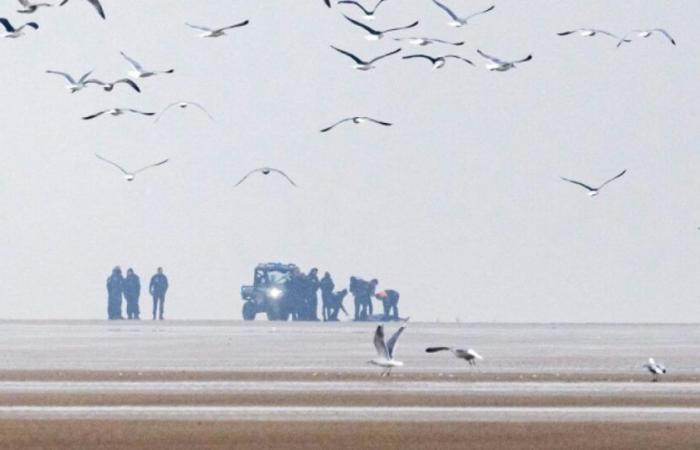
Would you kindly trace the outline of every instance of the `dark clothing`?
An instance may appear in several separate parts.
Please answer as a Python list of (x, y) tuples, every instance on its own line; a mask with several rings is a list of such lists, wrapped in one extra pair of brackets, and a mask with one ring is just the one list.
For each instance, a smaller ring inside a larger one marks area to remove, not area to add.
[(292, 315), (293, 320), (303, 320), (303, 275), (299, 274), (293, 274), (287, 284), (287, 296), (288, 306)]
[(341, 309), (346, 315), (348, 314), (344, 307), (342, 303), (344, 299), (348, 292), (346, 288), (342, 290), (332, 294), (332, 299), (330, 303), (328, 321), (338, 321), (338, 314)]
[(161, 273), (157, 273), (150, 279), (149, 291), (153, 298), (153, 321), (157, 317), (161, 320), (163, 320), (165, 295), (169, 286), (167, 277)]
[(368, 316), (372, 314), (371, 296), (374, 289), (370, 287), (370, 283), (361, 279), (352, 277), (350, 284), (350, 291), (354, 298), (355, 309), (354, 320), (357, 321), (363, 321), (367, 320)]
[(383, 303), (384, 315), (384, 320), (393, 320), (398, 321), (399, 317), (398, 308), (399, 294), (397, 291), (389, 289), (376, 294), (376, 298), (380, 299)]
[(310, 273), (305, 278), (305, 292), (306, 320), (318, 321), (317, 313), (318, 301), (317, 293), (320, 284), (317, 275), (314, 273)]
[(334, 299), (333, 292), (335, 286), (333, 281), (330, 275), (326, 274), (319, 282), (319, 286), (321, 291), (322, 303), (322, 316), (324, 321), (328, 321), (331, 316), (331, 308)]
[(108, 319), (113, 320), (122, 319), (121, 310), (123, 287), (124, 280), (120, 272), (114, 272), (107, 280), (106, 286), (108, 293)]
[(140, 314), (139, 301), (141, 287), (139, 278), (136, 274), (128, 274), (124, 281), (123, 285), (124, 297), (127, 303), (127, 317), (130, 319), (139, 319)]
[(164, 294), (153, 294), (153, 311), (152, 316), (154, 321), (157, 316), (160, 320), (164, 320), (164, 304), (165, 298)]

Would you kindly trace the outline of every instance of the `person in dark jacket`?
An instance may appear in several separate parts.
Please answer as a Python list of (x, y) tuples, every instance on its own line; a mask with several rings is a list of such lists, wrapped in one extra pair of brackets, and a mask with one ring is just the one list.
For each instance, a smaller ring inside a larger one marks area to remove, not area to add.
[(313, 267), (306, 276), (305, 284), (306, 304), (307, 309), (306, 320), (319, 321), (317, 312), (318, 306), (318, 297), (317, 292), (318, 292), (320, 283), (317, 275), (318, 269)]
[(163, 268), (158, 266), (157, 273), (150, 279), (149, 292), (153, 298), (153, 320), (156, 320), (157, 313), (160, 320), (164, 320), (164, 307), (165, 295), (169, 287), (167, 278), (163, 273)]
[(107, 278), (106, 286), (108, 293), (108, 320), (118, 320), (123, 319), (121, 312), (121, 308), (123, 291), (123, 283), (124, 281), (120, 267), (116, 266), (113, 270), (111, 276)]
[(333, 293), (335, 286), (333, 281), (329, 272), (325, 272), (322, 278), (319, 283), (319, 287), (321, 291), (322, 303), (322, 316), (324, 321), (328, 321), (332, 314), (332, 307), (334, 299)]
[(356, 277), (352, 276), (349, 283), (349, 292), (353, 295), (354, 301), (354, 321), (358, 321), (362, 319), (360, 319), (361, 308), (362, 286), (363, 281)]
[(332, 294), (331, 312), (328, 321), (338, 321), (338, 314), (341, 309), (347, 316), (348, 314), (343, 305), (343, 301), (348, 292), (347, 288)]
[(127, 269), (127, 275), (124, 281), (123, 286), (124, 298), (126, 299), (127, 307), (127, 318), (131, 319), (140, 320), (140, 315), (139, 300), (141, 287), (140, 283), (140, 279), (134, 272), (132, 268)]
[(380, 292), (375, 295), (376, 298), (382, 301), (383, 304), (384, 314), (383, 320), (387, 321), (390, 320), (398, 321), (399, 317), (398, 308), (399, 294), (396, 290), (388, 289)]

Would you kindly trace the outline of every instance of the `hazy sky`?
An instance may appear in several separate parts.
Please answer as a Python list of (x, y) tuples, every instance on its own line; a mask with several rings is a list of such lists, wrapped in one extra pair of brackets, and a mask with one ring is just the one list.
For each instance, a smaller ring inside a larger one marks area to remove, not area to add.
[[(106, 318), (105, 280), (113, 266), (133, 267), (146, 283), (159, 264), (171, 279), (165, 317), (240, 319), (240, 285), (252, 281), (253, 268), (258, 262), (281, 261), (331, 271), (340, 289), (353, 274), (401, 291), (401, 313), (416, 320), (511, 321), (697, 321), (700, 314), (700, 151), (697, 147), (700, 52), (697, 27), (699, 1), (496, 1), (496, 9), (458, 30), (447, 26), (448, 17), (429, 0), (390, 0), (380, 7), (374, 27), (385, 28), (421, 20), (418, 28), (398, 35), (421, 35), (467, 42), (463, 47), (414, 47), (402, 41), (403, 52), (457, 53), (475, 61), (477, 68), (454, 60), (437, 72), (425, 61), (390, 57), (366, 74), (352, 69), (352, 61), (330, 49), (330, 43), (368, 57), (400, 47), (391, 38), (369, 43), (339, 12), (360, 16), (353, 7), (326, 9), (321, 0), (102, 0), (109, 19), (103, 22), (87, 2), (74, 0), (62, 8), (43, 10), (31, 17), (42, 27), (20, 39), (0, 41), (3, 142), (0, 193), (2, 239), (0, 318)], [(123, 50), (149, 68), (175, 68), (175, 74), (141, 80), (142, 95), (120, 86), (112, 94), (93, 88), (69, 95), (60, 77), (43, 73), (47, 68), (79, 74), (91, 69), (102, 79), (122, 78), (129, 68), (118, 51)], [(214, 123), (194, 110), (172, 111), (157, 124), (142, 116), (102, 117), (85, 123), (80, 117), (115, 105), (155, 111), (178, 99), (199, 101), (217, 118)], [(618, 48), (610, 37), (556, 36), (556, 32), (587, 25), (619, 33), (639, 27), (664, 27), (678, 40), (676, 48), (658, 35)], [(94, 158), (94, 151), (134, 168), (168, 157), (172, 162), (127, 183), (116, 170)], [(534, 59), (507, 73), (487, 72), (475, 49), (506, 58), (521, 58), (532, 52)], [(347, 115), (369, 115), (395, 123), (394, 127), (345, 126), (323, 135), (317, 130)], [(254, 177), (234, 190), (233, 184), (250, 169), (266, 165), (280, 167), (299, 183), (296, 190), (277, 177)], [(624, 169), (629, 173), (591, 200), (581, 188), (559, 181), (560, 175), (597, 184)], [(246, 19), (252, 23), (218, 39), (200, 39), (184, 22), (222, 27)], [(490, 1), (447, 1), (464, 14), (490, 6)], [(15, 22), (29, 17), (15, 13), (17, 2), (5, 0), (3, 14)], [(150, 298), (144, 294), (141, 310), (149, 311)]]

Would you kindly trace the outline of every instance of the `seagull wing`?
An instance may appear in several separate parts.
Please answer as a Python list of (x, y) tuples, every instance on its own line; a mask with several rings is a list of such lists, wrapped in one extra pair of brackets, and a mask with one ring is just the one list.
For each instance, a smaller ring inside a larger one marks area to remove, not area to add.
[(225, 27), (221, 28), (218, 30), (216, 31), (222, 31), (235, 28), (244, 26), (248, 24), (249, 24), (249, 20), (246, 20), (239, 23)]
[(135, 90), (140, 93), (141, 91), (139, 87), (133, 80), (126, 78), (122, 79), (120, 79), (113, 82), (112, 84), (115, 85), (119, 83), (124, 83), (130, 86)]
[(331, 130), (332, 129), (338, 125), (345, 122), (353, 120), (353, 118), (345, 118), (327, 127), (320, 130), (320, 132), (324, 133)]
[(370, 117), (363, 117), (363, 119), (380, 125), (387, 126), (392, 126), (392, 123), (381, 121), (374, 119)]
[(211, 114), (200, 104), (196, 102), (187, 102), (188, 105), (191, 105), (196, 107), (206, 114), (213, 122), (215, 120)]
[(324, 2), (329, 9), (331, 6), (330, 0), (324, 0)]
[(404, 323), (391, 337), (387, 343), (387, 348), (390, 358), (393, 358), (394, 352), (398, 339), (405, 329), (407, 325), (407, 322), (404, 322)]
[(433, 4), (434, 3), (446, 12), (452, 19), (457, 21), (461, 19), (451, 10), (445, 5), (441, 3), (436, 0), (433, 0)]
[(90, 120), (99, 116), (107, 112), (109, 110), (104, 110), (87, 116), (82, 117), (83, 120)]
[(95, 152), (95, 156), (99, 159), (112, 165), (117, 168), (123, 173), (126, 175), (131, 175), (129, 172), (122, 167), (116, 163), (105, 158), (96, 153)]
[(337, 2), (339, 4), (350, 4), (355, 5), (361, 9), (366, 15), (371, 15), (372, 13), (373, 12), (366, 10), (364, 6), (357, 2), (352, 0), (342, 0)]
[(676, 45), (676, 43), (674, 39), (666, 30), (660, 28), (656, 28), (651, 31), (653, 31), (658, 32), (662, 34), (674, 45)]
[(0, 16), (0, 23), (6, 30), (6, 31), (11, 33), (16, 31), (14, 27), (12, 25), (6, 18), (1, 18)]
[(470, 60), (457, 55), (456, 55), (448, 54), (450, 55), (446, 55), (442, 58), (449, 58), (458, 59), (463, 61), (471, 65), (474, 65), (474, 63)]
[(403, 56), (402, 59), (406, 59), (421, 58), (429, 60), (430, 62), (434, 64), (437, 60), (437, 58), (434, 58), (428, 55), (422, 54), (413, 54), (411, 55)]
[(362, 60), (353, 54), (343, 50), (335, 47), (331, 45), (331, 49), (332, 48), (338, 52), (347, 56), (353, 59), (356, 63), (361, 64), (366, 64), (366, 62)]
[(387, 33), (395, 31), (403, 30), (408, 29), (415, 27), (419, 24), (419, 21), (415, 21), (415, 22), (409, 25), (400, 27), (391, 28), (383, 31), (383, 33)]
[(622, 39), (618, 36), (610, 32), (604, 30), (596, 29), (592, 29), (593, 32), (611, 37), (618, 40), (620, 40)]
[(532, 54), (531, 54), (526, 57), (520, 60), (513, 61), (513, 63), (521, 63), (529, 61), (532, 59)]
[(433, 353), (441, 351), (451, 351), (451, 348), (447, 347), (429, 347), (424, 350), (428, 353)]
[(170, 159), (166, 159), (159, 162), (143, 167), (138, 170), (135, 171), (134, 174), (137, 174), (146, 170), (152, 168), (162, 165), (168, 162), (169, 160)]
[(581, 182), (574, 180), (569, 179), (564, 177), (559, 177), (563, 180), (581, 186), (590, 191), (595, 191), (598, 190)]
[(296, 187), (297, 186), (295, 182), (284, 172), (278, 169), (271, 168), (269, 169), (271, 172), (275, 172), (281, 175), (287, 179), (292, 185)]
[(484, 53), (481, 50), (477, 49), (477, 53), (483, 57), (490, 60), (495, 63), (500, 64), (506, 64), (506, 62), (501, 60), (497, 58)]
[(146, 112), (134, 109), (128, 108), (127, 107), (126, 111), (139, 114), (148, 116), (152, 116), (156, 114), (157, 113), (151, 112)]
[(142, 66), (138, 62), (131, 58), (122, 51), (120, 51), (120, 54), (136, 69), (140, 71), (143, 70)]
[(386, 1), (387, 0), (378, 0), (378, 1), (375, 5), (371, 13), (374, 14), (380, 5)]
[(194, 29), (210, 32), (215, 30), (210, 28), (202, 26), (190, 24), (191, 23), (186, 23), (184, 24)]
[(160, 119), (164, 113), (173, 107), (177, 105), (179, 105), (180, 102), (175, 102), (168, 105), (159, 113), (154, 122), (155, 123), (157, 123)]
[(439, 39), (435, 39), (431, 38), (429, 40), (437, 43), (448, 44), (448, 45), (459, 46), (464, 45), (465, 42), (464, 41), (452, 42)]
[(470, 15), (465, 18), (467, 20), (479, 15), (484, 14), (493, 10), (494, 8), (495, 10), (495, 5), (492, 5), (492, 6), (482, 11), (477, 12)]
[(240, 181), (238, 181), (234, 187), (236, 187), (240, 185), (242, 183), (251, 175), (256, 172), (263, 171), (261, 170), (263, 169), (260, 168), (252, 170), (245, 175)]
[(374, 35), (376, 35), (380, 34), (380, 32), (370, 27), (343, 14), (343, 17), (351, 23), (364, 29), (370, 33)]
[(385, 343), (384, 336), (384, 330), (383, 325), (379, 325), (375, 331), (374, 340), (374, 345), (376, 349), (378, 356), (387, 359), (387, 360), (391, 358), (390, 354)]
[(558, 32), (557, 35), (562, 36), (564, 36), (572, 34), (577, 32), (580, 30), (570, 30), (568, 31)]
[(39, 29), (39, 25), (35, 22), (27, 22), (19, 27), (16, 31), (20, 31), (26, 27), (28, 27), (32, 28), (36, 30)]
[(612, 178), (606, 181), (597, 188), (600, 189), (601, 189), (608, 184), (617, 179), (623, 176), (626, 172), (626, 170), (624, 170)]
[(99, 15), (104, 19), (106, 19), (106, 18), (102, 5), (101, 5), (99, 0), (87, 0), (89, 3), (93, 5)]
[(466, 353), (474, 358), (479, 360), (483, 360), (483, 357), (476, 352), (476, 351), (472, 349), (468, 349), (466, 352)]
[(76, 82), (72, 77), (70, 74), (63, 72), (51, 70), (46, 70), (46, 73), (60, 75), (64, 77), (68, 82), (72, 84), (76, 84)]
[(84, 83), (87, 78), (92, 74), (93, 70), (91, 70), (83, 75), (79, 80), (80, 83)]
[(397, 53), (401, 51), (403, 49), (399, 48), (395, 50), (385, 54), (379, 56), (369, 61), (370, 64), (375, 62), (381, 59)]
[(29, 0), (18, 0), (20, 4), (26, 8), (28, 8), (30, 5)]

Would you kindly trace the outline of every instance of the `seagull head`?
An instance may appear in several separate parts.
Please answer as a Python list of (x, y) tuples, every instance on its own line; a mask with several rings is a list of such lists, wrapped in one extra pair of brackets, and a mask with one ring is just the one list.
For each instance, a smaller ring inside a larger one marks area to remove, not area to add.
[(135, 178), (136, 177), (132, 174), (129, 174), (125, 175), (125, 180), (129, 182), (133, 181)]
[(597, 190), (593, 190), (588, 193), (588, 194), (592, 199), (592, 197), (596, 197), (599, 193), (599, 191)]
[(270, 168), (264, 168), (262, 169), (261, 170), (262, 174), (266, 175), (270, 174), (271, 170)]

